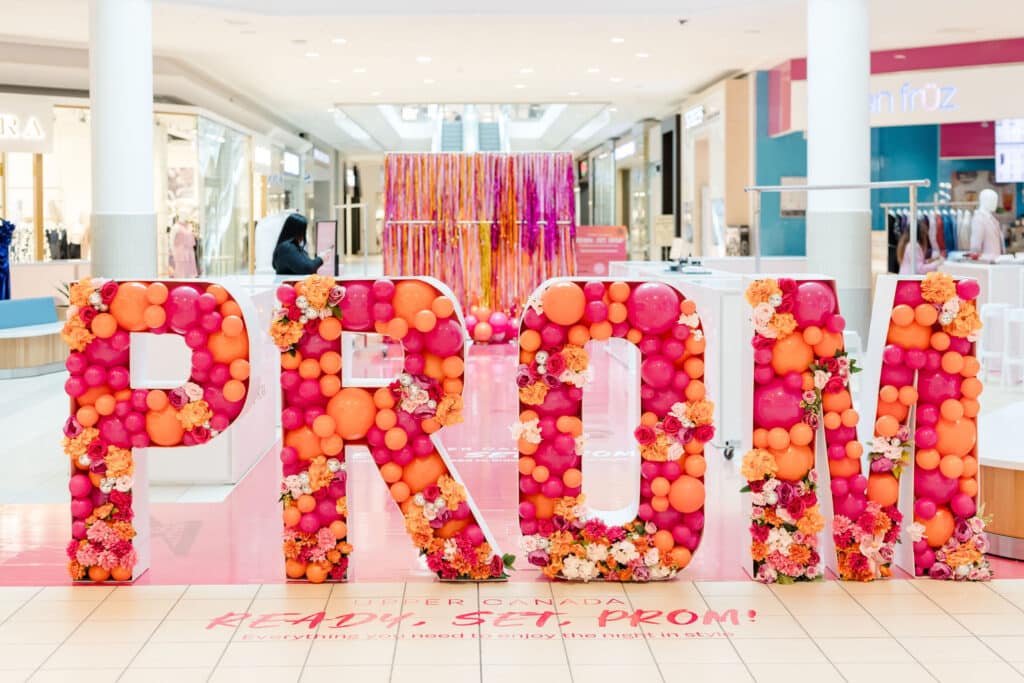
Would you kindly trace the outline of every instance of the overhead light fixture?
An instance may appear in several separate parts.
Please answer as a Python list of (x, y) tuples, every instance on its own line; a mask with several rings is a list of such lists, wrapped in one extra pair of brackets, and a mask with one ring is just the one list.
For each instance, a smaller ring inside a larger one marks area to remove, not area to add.
[(579, 95), (579, 92), (577, 91), (571, 91), (567, 93), (567, 96), (571, 97), (575, 97)]
[(321, 55), (317, 52), (313, 51), (310, 51), (305, 53), (305, 57), (310, 58), (317, 58)]
[(526, 87), (525, 84), (515, 84), (513, 87), (516, 89), (523, 89)]
[(337, 110), (333, 107), (330, 107), (326, 109), (327, 113), (333, 113)]
[(609, 79), (611, 83), (619, 83), (625, 80), (621, 77), (614, 76)]
[(336, 37), (332, 39), (332, 43), (335, 44), (339, 45), (347, 43), (346, 39), (342, 37)]
[(641, 59), (646, 59), (650, 57), (650, 54), (645, 52), (637, 52), (639, 53), (635, 53), (635, 57)]
[(427, 85), (435, 84), (435, 80), (431, 78), (427, 78), (423, 80), (423, 83)]
[(360, 67), (356, 67), (354, 68), (353, 69), (353, 73), (359, 74), (366, 73), (366, 68)]
[(382, 94), (381, 91), (373, 91), (369, 94), (373, 97), (378, 97)]
[(586, 70), (586, 72), (591, 74), (595, 74), (600, 73), (600, 69), (596, 67), (591, 67)]
[(621, 37), (612, 37), (610, 40), (611, 43), (616, 44), (621, 44), (625, 42), (625, 39)]
[(612, 106), (614, 107), (609, 107), (608, 111), (612, 113), (616, 113), (618, 111), (617, 107), (616, 107)]
[(529, 74), (533, 73), (533, 69), (529, 67), (524, 67), (518, 71), (522, 74)]
[(411, 122), (416, 121), (419, 117), (419, 111), (417, 107), (408, 105), (401, 108), (401, 119), (406, 122)]
[(429, 56), (417, 56), (416, 58), (416, 62), (422, 64), (427, 64), (431, 62), (432, 58)]
[(356, 140), (363, 141), (370, 140), (370, 136), (366, 131), (353, 121), (341, 111), (334, 112), (334, 123), (350, 137)]
[(334, 78), (330, 78), (332, 79), (328, 79), (328, 83), (332, 85), (336, 85), (340, 83), (340, 79)]

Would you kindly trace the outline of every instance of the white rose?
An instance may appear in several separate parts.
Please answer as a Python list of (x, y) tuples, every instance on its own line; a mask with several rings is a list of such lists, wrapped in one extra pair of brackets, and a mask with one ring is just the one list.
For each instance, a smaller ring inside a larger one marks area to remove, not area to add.
[(586, 551), (586, 555), (587, 559), (596, 562), (602, 562), (608, 557), (608, 547), (602, 544), (592, 543), (587, 546)]

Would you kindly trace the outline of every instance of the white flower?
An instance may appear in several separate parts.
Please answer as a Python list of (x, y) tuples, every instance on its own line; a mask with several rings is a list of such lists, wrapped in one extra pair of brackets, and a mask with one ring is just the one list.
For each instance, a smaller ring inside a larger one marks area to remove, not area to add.
[(545, 364), (549, 357), (548, 351), (537, 351), (535, 355), (535, 359), (538, 365), (542, 365)]
[(436, 519), (438, 513), (436, 508), (433, 504), (429, 503), (423, 507), (423, 512), (424, 518), (430, 521)]
[(793, 541), (792, 535), (785, 528), (779, 527), (774, 527), (769, 532), (768, 538), (766, 543), (770, 551), (778, 551), (784, 554), (788, 554), (788, 548), (792, 545)]
[(304, 296), (298, 296), (294, 302), (296, 306), (300, 309), (305, 309), (309, 306), (308, 299)]
[(695, 312), (690, 314), (685, 314), (680, 316), (677, 322), (691, 328), (696, 328), (700, 322), (699, 317)]
[(584, 453), (587, 437), (589, 435), (582, 434), (574, 438), (574, 450), (575, 454), (580, 455)]
[(591, 561), (596, 562), (602, 562), (608, 557), (608, 547), (599, 543), (591, 543), (586, 548), (586, 558)]
[(769, 324), (775, 313), (774, 308), (766, 303), (760, 303), (753, 308), (752, 319), (753, 325), (760, 335), (772, 338), (776, 335), (769, 328)]
[(778, 502), (778, 494), (774, 492), (769, 492), (771, 493), (766, 493), (766, 500), (768, 505), (776, 505)]
[(644, 562), (648, 567), (653, 566), (659, 563), (660, 559), (660, 555), (659, 551), (657, 547), (652, 547), (645, 553), (644, 558)]
[(83, 467), (87, 467), (91, 465), (91, 460), (87, 454), (84, 454), (78, 457), (78, 464)]
[(454, 539), (449, 539), (445, 541), (443, 552), (445, 560), (450, 562), (454, 560), (458, 553), (458, 547)]
[(310, 479), (308, 471), (303, 471), (298, 475), (299, 479), (303, 484), (307, 483), (311, 480)]
[(91, 305), (95, 307), (102, 304), (102, 297), (98, 292), (94, 292), (89, 296), (88, 300)]
[(543, 315), (543, 308), (541, 296), (536, 294), (529, 297), (527, 301), (526, 306), (533, 309), (538, 315)]
[(569, 555), (563, 561), (563, 575), (567, 578), (572, 580), (589, 581), (597, 577), (599, 573), (594, 562), (586, 559), (579, 558), (574, 555)]
[(762, 492), (763, 493), (751, 493), (751, 500), (753, 505), (762, 507), (767, 505), (766, 495)]
[(650, 570), (651, 580), (661, 580), (670, 577), (673, 573), (671, 569), (662, 565), (652, 566)]
[(673, 441), (669, 446), (667, 450), (667, 455), (670, 460), (676, 460), (683, 456), (685, 450), (682, 444), (677, 441)]
[(925, 538), (925, 526), (917, 522), (913, 522), (907, 527), (906, 531), (908, 536), (915, 544)]
[(610, 549), (610, 553), (615, 560), (621, 564), (627, 564), (631, 561), (639, 557), (639, 553), (633, 543), (627, 540), (623, 540), (613, 544)]
[(66, 311), (66, 319), (70, 320), (78, 316), (79, 310), (77, 306), (73, 305), (69, 305)]
[(425, 506), (426, 500), (422, 493), (417, 493), (414, 497), (414, 504), (421, 506)]
[(328, 469), (333, 473), (339, 472), (342, 468), (342, 464), (340, 460), (336, 458), (328, 458), (327, 463)]
[(184, 392), (191, 402), (200, 401), (204, 395), (203, 389), (198, 384), (191, 382), (186, 382), (182, 387)]
[(433, 504), (438, 511), (440, 511), (446, 508), (447, 504), (444, 498), (439, 497)]
[(830, 375), (826, 372), (821, 370), (817, 370), (814, 372), (813, 379), (815, 388), (820, 390), (824, 388), (828, 382)]
[(776, 308), (782, 304), (783, 298), (781, 294), (775, 293), (777, 294), (772, 294), (769, 298), (768, 304), (773, 308)]
[(698, 329), (694, 329), (692, 333), (693, 338), (698, 342), (704, 339), (704, 334), (702, 330)]
[(102, 478), (100, 484), (100, 489), (103, 494), (109, 494), (114, 488), (115, 480), (106, 478)]
[(971, 570), (971, 566), (966, 564), (956, 567), (956, 574), (960, 577), (966, 578), (970, 574)]
[(955, 314), (948, 312), (944, 311), (939, 317), (939, 322), (944, 326), (951, 324), (955, 318)]
[(949, 312), (954, 314), (954, 316), (959, 313), (961, 301), (958, 297), (954, 297), (945, 302), (942, 307), (943, 312)]
[(133, 483), (133, 478), (130, 476), (121, 476), (116, 479), (114, 486), (116, 490), (123, 493), (127, 493), (132, 489)]
[(513, 437), (517, 440), (521, 439), (530, 443), (538, 444), (542, 441), (539, 423), (539, 419), (536, 418), (525, 422), (515, 422), (510, 427)]

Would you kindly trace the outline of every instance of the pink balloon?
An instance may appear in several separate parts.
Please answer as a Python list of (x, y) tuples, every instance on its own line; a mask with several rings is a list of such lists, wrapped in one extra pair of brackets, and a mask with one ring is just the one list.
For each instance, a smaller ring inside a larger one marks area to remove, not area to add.
[(192, 367), (201, 370), (208, 370), (212, 368), (214, 364), (214, 359), (212, 353), (204, 348), (193, 352), (192, 357)]
[(520, 478), (519, 487), (521, 492), (526, 495), (534, 495), (540, 491), (540, 484), (530, 476), (521, 476)]
[(682, 473), (682, 468), (678, 462), (674, 461), (667, 461), (662, 463), (660, 469), (660, 475), (672, 481), (680, 477)]
[(219, 312), (214, 311), (204, 314), (200, 319), (200, 328), (207, 333), (211, 334), (220, 331), (222, 324), (223, 318)]
[(425, 359), (421, 354), (415, 353), (410, 353), (405, 356), (404, 366), (407, 373), (418, 375), (422, 374), (425, 367)]
[(766, 384), (755, 388), (754, 409), (755, 424), (760, 427), (767, 428), (781, 427), (788, 428), (802, 419), (803, 410), (800, 406), (801, 392), (785, 385), (783, 381), (778, 378)]
[(465, 338), (462, 326), (453, 318), (439, 320), (435, 328), (425, 335), (425, 344), (428, 351), (442, 358), (455, 355), (463, 348)]
[(85, 382), (81, 377), (71, 376), (66, 381), (64, 387), (66, 393), (73, 398), (77, 398), (81, 396), (86, 392), (88, 388)]
[(688, 374), (684, 371), (679, 371), (675, 373), (672, 382), (672, 388), (679, 392), (684, 392), (691, 380)]
[(654, 336), (648, 335), (643, 337), (638, 345), (641, 352), (644, 356), (652, 356), (658, 353), (661, 347), (660, 340)]
[(115, 405), (114, 415), (122, 420), (132, 413), (132, 408), (129, 401), (118, 401)]
[(685, 352), (685, 344), (671, 336), (663, 342), (661, 346), (662, 354), (669, 359), (674, 361), (680, 358)]
[(221, 386), (227, 382), (230, 378), (230, 372), (229, 367), (225, 364), (216, 364), (210, 371), (210, 382), (215, 385)]
[(65, 362), (65, 367), (71, 374), (78, 375), (84, 372), (89, 363), (86, 357), (82, 352), (72, 351), (69, 355)]
[(890, 385), (897, 387), (907, 386), (912, 384), (914, 376), (914, 372), (903, 365), (895, 365), (887, 363), (883, 363), (880, 377), (881, 377), (881, 386)]
[(321, 523), (328, 524), (341, 518), (336, 509), (336, 501), (329, 499), (324, 499), (318, 503), (316, 511)]
[(222, 413), (216, 413), (211, 417), (210, 422), (211, 428), (220, 432), (226, 430), (230, 423), (230, 420), (228, 416)]
[(606, 320), (608, 315), (608, 307), (603, 301), (599, 300), (588, 301), (585, 308), (584, 317), (587, 322), (600, 322)]
[(312, 534), (317, 532), (321, 526), (319, 518), (314, 513), (305, 513), (300, 519), (299, 526), (302, 531), (308, 534)]
[(962, 337), (950, 336), (950, 350), (963, 354), (970, 354), (973, 344), (967, 339)]
[(755, 383), (763, 385), (772, 381), (775, 376), (772, 367), (767, 365), (760, 365), (755, 367), (754, 372), (754, 377)]
[(280, 459), (283, 464), (288, 465), (295, 464), (298, 460), (297, 450), (292, 447), (283, 447), (280, 454)]
[(389, 301), (393, 298), (395, 290), (395, 283), (388, 279), (377, 279), (372, 286), (372, 291), (375, 298), (387, 301)]
[(894, 300), (894, 306), (903, 304), (915, 307), (924, 302), (921, 293), (920, 281), (902, 281), (897, 284)]
[(656, 356), (644, 360), (641, 366), (641, 377), (644, 382), (652, 387), (660, 389), (669, 386), (675, 373), (674, 365), (668, 360), (661, 356)]
[(141, 413), (133, 412), (125, 416), (123, 421), (125, 429), (132, 434), (142, 432), (145, 428), (145, 418)]
[(101, 438), (113, 445), (123, 448), (127, 448), (131, 442), (131, 436), (125, 427), (121, 419), (115, 417), (107, 416), (100, 419), (98, 425)]
[(684, 513), (683, 518), (684, 524), (693, 531), (699, 531), (703, 529), (705, 524), (705, 516), (703, 510), (698, 510), (691, 513)]
[(684, 523), (684, 519), (683, 514), (671, 508), (661, 512), (654, 512), (650, 521), (654, 522), (659, 529), (670, 529), (680, 524)]
[(535, 520), (536, 512), (534, 504), (528, 501), (522, 501), (519, 506), (519, 515), (521, 519), (528, 520)]
[(553, 347), (558, 347), (564, 343), (566, 336), (566, 328), (561, 325), (550, 323), (541, 328), (541, 337), (544, 347), (548, 348)]
[[(208, 386), (204, 388), (204, 397), (213, 412), (225, 416), (230, 420), (235, 419), (240, 413), (245, 403), (245, 399), (236, 402), (228, 401), (223, 395), (222, 389), (214, 386)], [(317, 392), (319, 395), (319, 384), (312, 380), (317, 386)]]
[(919, 403), (916, 409), (916, 418), (918, 425), (924, 425), (931, 426), (937, 423), (940, 414), (937, 406), (930, 403)]
[(920, 498), (928, 498), (938, 505), (948, 503), (959, 488), (959, 483), (957, 479), (945, 477), (938, 468), (930, 470), (914, 467), (914, 486), (915, 494)]
[(413, 454), (417, 457), (423, 457), (428, 455), (434, 451), (434, 446), (428, 435), (420, 434), (413, 438), (411, 442), (411, 447)]
[(573, 400), (569, 391), (564, 387), (560, 387), (549, 390), (544, 401), (541, 405), (534, 408), (539, 415), (553, 415), (557, 416), (566, 415), (572, 415), (576, 414), (578, 407), (579, 400)]
[(829, 317), (826, 323), (827, 330), (834, 333), (840, 333), (845, 329), (846, 323), (845, 319), (840, 315), (836, 314)]
[(918, 376), (918, 386), (919, 398), (921, 402), (939, 405), (946, 399), (959, 398), (960, 392), (961, 379), (959, 375), (953, 375), (940, 370), (938, 371), (921, 371)]
[(91, 365), (83, 372), (83, 378), (87, 386), (92, 387), (102, 386), (106, 381), (107, 377), (106, 371), (101, 367), (97, 365)]
[(560, 433), (554, 438), (553, 442), (555, 450), (562, 456), (573, 455), (575, 452), (575, 439), (572, 434)]
[(666, 390), (655, 390), (652, 396), (642, 400), (642, 410), (646, 412), (649, 411), (658, 414), (663, 414), (668, 413), (674, 403), (680, 401), (680, 397), (673, 392)]
[(197, 305), (201, 313), (206, 314), (213, 312), (217, 307), (218, 305), (216, 297), (210, 293), (202, 293), (197, 300)]
[(93, 487), (91, 481), (87, 475), (79, 473), (72, 476), (69, 482), (69, 490), (72, 496), (79, 498), (85, 497), (90, 494)]
[(477, 524), (471, 524), (463, 530), (462, 534), (472, 545), (476, 546), (481, 544), (484, 542), (485, 538), (483, 531)]
[(112, 339), (102, 339), (96, 338), (86, 348), (84, 353), (90, 364), (103, 367), (126, 366), (129, 360), (129, 352), (127, 348), (116, 348), (112, 342)]
[(634, 288), (630, 297), (627, 301), (628, 318), (631, 325), (644, 333), (660, 334), (669, 330), (678, 321), (680, 298), (678, 292), (667, 284), (656, 282), (646, 282)]
[(903, 363), (904, 359), (904, 350), (900, 346), (893, 344), (888, 344), (883, 351), (883, 361), (888, 364), (899, 365)]
[(508, 317), (504, 312), (497, 311), (492, 313), (489, 319), (489, 322), (495, 330), (507, 327), (509, 321)]
[(523, 323), (528, 329), (539, 330), (546, 324), (546, 318), (537, 313), (533, 308), (527, 308), (523, 315)]
[(935, 428), (930, 426), (919, 426), (916, 431), (915, 436), (915, 444), (921, 448), (933, 448), (937, 443), (938, 438)]
[(980, 286), (978, 282), (972, 279), (966, 279), (958, 282), (957, 285), (957, 295), (960, 299), (967, 300), (972, 300), (978, 297), (980, 293)]
[(405, 352), (421, 352), (425, 347), (425, 340), (424, 335), (417, 330), (411, 328), (402, 341)]
[(347, 330), (354, 331), (366, 331), (373, 328), (372, 301), (370, 286), (363, 283), (354, 283), (346, 286), (346, 293), (340, 304), (344, 324)]
[(541, 493), (545, 496), (551, 498), (558, 498), (562, 496), (563, 490), (563, 484), (560, 479), (550, 478), (541, 485)]
[(914, 507), (915, 515), (920, 518), (926, 520), (930, 520), (935, 516), (937, 509), (936, 503), (929, 498), (918, 498), (915, 502)]
[(391, 303), (379, 301), (373, 304), (373, 320), (386, 322), (392, 319), (395, 315), (394, 307)]
[(842, 478), (833, 478), (830, 484), (832, 495), (838, 497), (845, 497), (849, 492), (849, 485), (847, 480)]
[(193, 328), (185, 333), (184, 338), (186, 345), (189, 349), (196, 350), (201, 349), (205, 347), (207, 343), (207, 335), (200, 329)]
[[(833, 460), (843, 460), (846, 456), (845, 446), (842, 444), (834, 443), (829, 445), (827, 451), (829, 458)], [(833, 480), (833, 485), (837, 480)]]
[(835, 312), (836, 304), (835, 294), (829, 286), (817, 281), (799, 283), (794, 299), (793, 315), (802, 327), (814, 326), (823, 327), (831, 315)]
[(296, 293), (293, 287), (289, 285), (281, 284), (276, 291), (277, 300), (286, 306), (293, 304), (297, 297)]
[(842, 515), (852, 520), (856, 520), (866, 508), (866, 499), (853, 495), (849, 494), (844, 497), (838, 498), (834, 500), (834, 506), (836, 514)]
[[(340, 350), (340, 344), (338, 340), (332, 341), (326, 340), (317, 333), (304, 335), (298, 346), (300, 352), (304, 358), (310, 358), (319, 359), (325, 352), (333, 350)], [(348, 325), (347, 319), (344, 324)]]
[(951, 509), (956, 517), (961, 518), (968, 518), (975, 515), (977, 508), (975, 500), (965, 493), (959, 492), (952, 496), (950, 503)]
[(74, 539), (79, 540), (86, 538), (87, 527), (84, 521), (78, 520), (72, 521), (72, 534)]
[(94, 507), (91, 500), (83, 498), (74, 498), (71, 503), (71, 510), (72, 516), (76, 519), (83, 519), (89, 516), (92, 512)]
[(906, 366), (911, 369), (918, 370), (925, 366), (927, 359), (927, 355), (923, 350), (917, 349), (908, 349), (904, 356), (904, 361)]
[(478, 322), (477, 316), (470, 315), (466, 315), (465, 320), (466, 326), (468, 331), (472, 332), (472, 330)]
[(681, 341), (685, 341), (691, 334), (691, 330), (687, 325), (677, 324), (672, 328), (671, 333), (674, 338)]
[(686, 525), (677, 525), (673, 527), (671, 532), (676, 543), (682, 545), (687, 545), (691, 540), (693, 533)]
[(176, 332), (183, 333), (197, 323), (200, 315), (200, 310), (198, 306), (199, 293), (192, 286), (182, 285), (173, 288), (168, 299), (164, 304), (167, 314), (167, 325)]
[(585, 296), (588, 301), (594, 301), (602, 299), (605, 293), (605, 284), (597, 281), (589, 281), (583, 287)]

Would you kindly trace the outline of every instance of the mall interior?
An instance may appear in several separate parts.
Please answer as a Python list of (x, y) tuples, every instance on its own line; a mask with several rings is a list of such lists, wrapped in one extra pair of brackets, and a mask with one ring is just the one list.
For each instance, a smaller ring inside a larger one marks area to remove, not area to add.
[(565, 0), (561, 2), (256, 0), (0, 0), (0, 681), (584, 681), (608, 675), (639, 681), (1024, 681), (1024, 154), (1024, 9), (1019, 0)]

